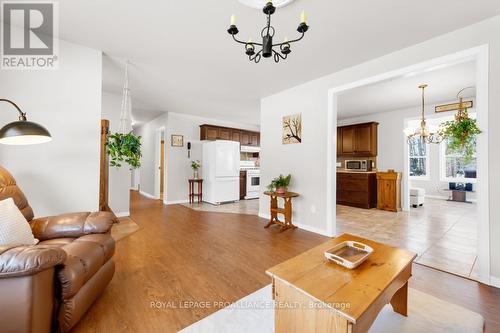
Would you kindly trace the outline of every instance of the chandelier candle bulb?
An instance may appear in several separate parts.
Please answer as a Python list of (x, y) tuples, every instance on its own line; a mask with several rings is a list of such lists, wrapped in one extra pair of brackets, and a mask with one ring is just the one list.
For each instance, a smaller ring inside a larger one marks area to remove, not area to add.
[(300, 17), (301, 24), (302, 23), (306, 23), (306, 19), (307, 19), (305, 11), (302, 11)]
[(230, 21), (230, 25), (234, 26), (236, 23), (236, 17), (233, 13), (233, 15), (231, 15)]

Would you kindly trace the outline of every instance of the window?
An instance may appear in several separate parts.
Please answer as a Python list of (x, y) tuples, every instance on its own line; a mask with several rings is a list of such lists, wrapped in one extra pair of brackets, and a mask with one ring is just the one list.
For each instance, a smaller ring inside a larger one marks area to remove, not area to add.
[(409, 162), (410, 178), (415, 179), (428, 179), (430, 175), (429, 174), (429, 150), (425, 143), (418, 139), (412, 139), (409, 145)]
[(448, 142), (446, 139), (441, 145), (440, 153), (441, 175), (441, 181), (448, 182), (475, 183), (477, 175), (477, 160), (475, 154), (472, 161), (465, 165), (464, 161), (463, 154), (451, 151), (448, 148)]

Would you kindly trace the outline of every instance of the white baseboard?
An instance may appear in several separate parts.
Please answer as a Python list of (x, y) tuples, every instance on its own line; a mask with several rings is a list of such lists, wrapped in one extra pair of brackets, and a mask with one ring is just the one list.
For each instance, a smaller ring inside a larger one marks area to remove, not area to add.
[[(303, 224), (299, 222), (295, 221), (293, 221), (293, 224), (299, 228), (303, 230), (311, 232), (325, 236), (330, 237), (326, 231), (322, 229), (315, 227)], [(268, 214), (259, 213), (258, 216), (265, 219), (270, 220), (270, 215)]]
[(167, 205), (182, 204), (190, 202), (187, 200), (180, 200), (168, 201), (164, 200), (163, 202), (166, 206)]
[(496, 287), (496, 288), (500, 288), (500, 278), (492, 276), (490, 276), (490, 285)]
[(146, 192), (142, 191), (138, 192), (142, 195), (151, 199), (158, 199), (157, 197)]
[(128, 211), (126, 212), (121, 212), (115, 213), (115, 216), (119, 218), (122, 217), (126, 217), (130, 216), (130, 212)]

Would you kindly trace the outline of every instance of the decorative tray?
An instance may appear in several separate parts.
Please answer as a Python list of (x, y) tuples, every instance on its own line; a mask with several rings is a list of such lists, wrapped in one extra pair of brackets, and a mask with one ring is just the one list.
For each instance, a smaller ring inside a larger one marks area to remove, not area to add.
[(326, 259), (346, 268), (350, 269), (354, 269), (366, 260), (373, 252), (372, 248), (362, 243), (353, 241), (344, 241), (324, 253)]

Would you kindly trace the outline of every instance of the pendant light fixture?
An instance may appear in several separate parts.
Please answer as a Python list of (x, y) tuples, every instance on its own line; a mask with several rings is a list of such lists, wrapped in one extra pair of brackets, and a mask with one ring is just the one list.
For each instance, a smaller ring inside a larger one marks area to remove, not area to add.
[[(273, 38), (275, 34), (275, 29), (271, 24), (271, 15), (275, 13), (276, 9), (271, 0), (269, 0), (262, 10), (267, 17), (267, 23), (261, 32), (262, 43), (254, 42), (250, 39), (247, 43), (238, 39), (234, 36), (240, 32), (236, 26), (236, 19), (234, 15), (231, 16), (231, 21), (229, 29), (227, 31), (237, 43), (245, 45), (245, 52), (250, 61), (254, 61), (256, 63), (260, 62), (262, 57), (267, 58), (273, 57), (274, 61), (277, 63), (281, 60), (285, 60), (291, 52), (291, 44), (299, 41), (303, 38), (309, 27), (306, 23), (306, 16), (305, 12), (301, 12), (300, 23), (297, 30), (301, 35), (297, 38), (289, 41), (286, 37), (282, 43), (273, 44)], [(257, 46), (261, 47), (260, 51), (256, 51)], [(275, 50), (274, 47), (279, 48), (279, 50)]]
[(422, 101), (421, 118), (420, 127), (416, 129), (416, 131), (412, 134), (408, 135), (407, 141), (409, 145), (415, 140), (419, 140), (423, 143), (428, 144), (438, 144), (442, 142), (443, 138), (439, 131), (435, 132), (432, 132), (428, 129), (425, 117), (425, 90), (428, 86), (427, 84), (423, 84), (418, 87), (421, 91)]
[(17, 104), (10, 100), (6, 99), (0, 99), (0, 102), (6, 102), (12, 105), (19, 113), (19, 120), (14, 122), (9, 123), (0, 129), (0, 144), (17, 145), (24, 145), (44, 143), (52, 140), (51, 136), (47, 129), (36, 123), (27, 120), (26, 113), (21, 110)]
[(132, 106), (131, 91), (129, 85), (129, 66), (130, 62), (127, 60), (125, 67), (125, 77), (123, 89), (121, 107), (120, 118), (119, 133), (125, 134), (129, 133), (132, 129), (131, 125), (132, 121)]

